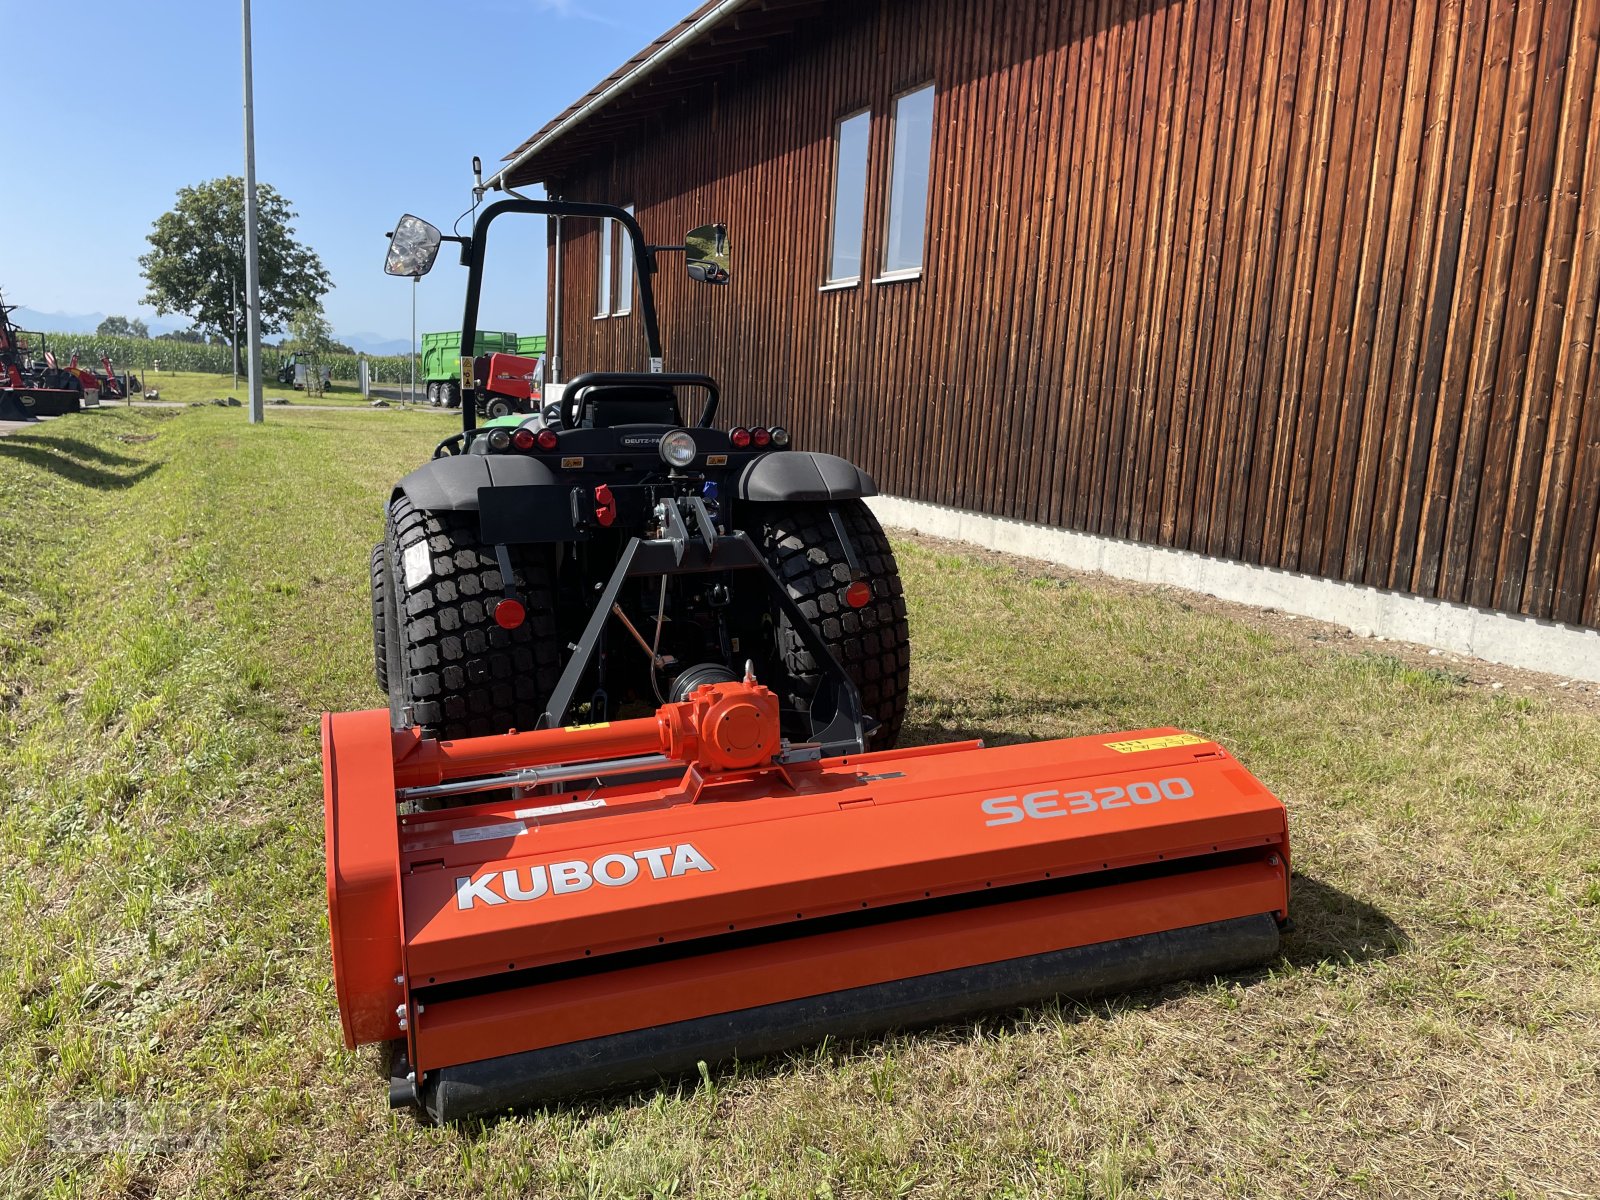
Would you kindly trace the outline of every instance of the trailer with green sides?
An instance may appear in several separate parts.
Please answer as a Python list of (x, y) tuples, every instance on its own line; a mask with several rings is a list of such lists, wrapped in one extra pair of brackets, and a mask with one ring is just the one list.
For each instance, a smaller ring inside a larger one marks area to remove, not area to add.
[[(460, 402), (461, 352), (461, 331), (423, 333), (421, 340), (420, 372), (425, 383), (428, 402), (435, 406), (458, 407)], [(519, 353), (521, 344), (535, 339), (521, 338), (515, 333), (478, 330), (475, 336), (474, 355), (490, 353)], [(543, 339), (541, 335), (537, 340), (542, 344)]]

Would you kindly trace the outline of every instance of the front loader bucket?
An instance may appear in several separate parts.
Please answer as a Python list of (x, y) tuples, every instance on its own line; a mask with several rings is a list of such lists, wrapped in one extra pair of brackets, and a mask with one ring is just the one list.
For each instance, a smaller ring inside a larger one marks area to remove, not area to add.
[[(324, 717), (329, 892), (336, 981), (346, 1043), (397, 1042), (391, 1099), (446, 1122), (692, 1070), (697, 1062), (756, 1057), (809, 1041), (946, 1020), (1053, 996), (1111, 992), (1238, 968), (1273, 956), (1287, 912), (1289, 871), (1285, 808), (1227, 753), (1210, 741), (1169, 728), (996, 748), (966, 743), (822, 759), (778, 739), (776, 698), (751, 682), (710, 686), (646, 719), (441, 743), (390, 729), (386, 709)], [(444, 799), (466, 804), (417, 812)]]

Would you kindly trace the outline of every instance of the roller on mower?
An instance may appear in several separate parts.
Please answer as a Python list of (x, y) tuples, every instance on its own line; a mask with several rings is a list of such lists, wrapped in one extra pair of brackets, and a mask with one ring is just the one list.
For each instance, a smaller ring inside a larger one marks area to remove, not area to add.
[[(865, 503), (873, 481), (838, 457), (796, 450), (781, 425), (714, 427), (719, 389), (708, 376), (656, 373), (583, 374), (567, 384), (557, 413), (477, 429), (472, 405), (431, 462), (396, 485), (372, 563), (375, 667), (389, 707), (323, 717), (328, 889), (336, 990), (347, 1045), (390, 1045), (390, 1102), (438, 1121), (460, 1120), (641, 1083), (819, 1040), (936, 1023), (1058, 996), (1100, 994), (1237, 969), (1274, 956), (1288, 912), (1289, 866), (1285, 807), (1218, 744), (1173, 727), (992, 748), (973, 742), (896, 749), (910, 665), (903, 593), (892, 553)], [(662, 361), (650, 284), (658, 253), (686, 250), (691, 280), (728, 282), (726, 229), (703, 226), (677, 247), (648, 246), (632, 214), (607, 205), (511, 200), (490, 206), (462, 248), (469, 272), (461, 352), (469, 369), (486, 237), (494, 218), (510, 212), (615, 220), (633, 243), (642, 323), (652, 366)], [(392, 235), (389, 270), (410, 276), (430, 269), (442, 237), (411, 216)], [(697, 423), (681, 422), (679, 391), (703, 397)]]

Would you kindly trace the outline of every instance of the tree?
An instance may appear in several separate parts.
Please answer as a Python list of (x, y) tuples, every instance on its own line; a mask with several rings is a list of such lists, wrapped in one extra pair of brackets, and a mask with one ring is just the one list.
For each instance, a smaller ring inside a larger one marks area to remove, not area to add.
[(96, 334), (102, 336), (124, 336), (145, 339), (149, 338), (149, 328), (140, 318), (129, 319), (119, 315), (112, 315), (105, 318), (97, 327)]
[[(162, 314), (181, 313), (193, 319), (195, 330), (231, 341), (236, 287), (241, 303), (245, 287), (243, 182), (235, 175), (180, 189), (174, 208), (157, 219), (148, 238), (152, 249), (139, 259), (149, 290), (144, 300)], [(309, 304), (320, 308), (320, 299), (331, 287), (329, 276), (315, 252), (295, 238), (291, 222), (296, 216), (285, 199), (268, 184), (258, 185), (258, 252), (261, 326), (264, 333), (277, 332), (297, 309)]]
[(167, 340), (188, 343), (205, 344), (207, 339), (204, 334), (192, 328), (186, 328), (157, 335), (157, 340)]
[(331, 355), (334, 347), (331, 327), (324, 315), (319, 304), (307, 303), (297, 308), (291, 315), (288, 322), (290, 337), (284, 345), (288, 349), (299, 354), (308, 361), (314, 364)]

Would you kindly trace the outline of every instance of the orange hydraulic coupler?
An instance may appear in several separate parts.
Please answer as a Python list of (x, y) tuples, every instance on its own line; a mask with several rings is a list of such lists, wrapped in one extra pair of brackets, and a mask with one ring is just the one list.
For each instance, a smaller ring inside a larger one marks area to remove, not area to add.
[(807, 1041), (938, 1021), (1057, 995), (1105, 992), (1237, 967), (1273, 956), (1288, 912), (1288, 843), (1284, 806), (1217, 744), (1171, 728), (994, 748), (962, 743), (821, 759), (780, 739), (777, 697), (749, 680), (706, 686), (648, 718), (447, 742), (390, 730), (387, 710), (327, 715), (323, 723), (330, 915), (337, 991), (347, 1044), (393, 1042), (391, 1099), (446, 1121), (639, 1082), (724, 1058), (758, 1056)]

